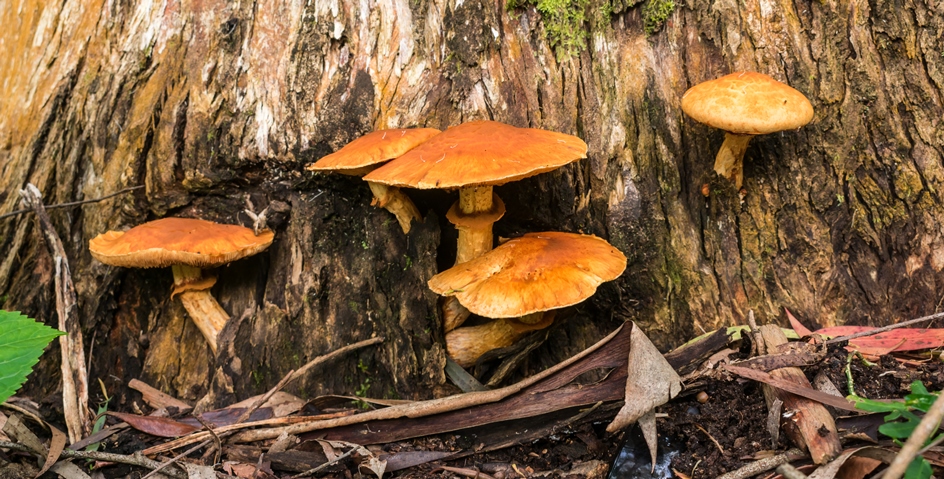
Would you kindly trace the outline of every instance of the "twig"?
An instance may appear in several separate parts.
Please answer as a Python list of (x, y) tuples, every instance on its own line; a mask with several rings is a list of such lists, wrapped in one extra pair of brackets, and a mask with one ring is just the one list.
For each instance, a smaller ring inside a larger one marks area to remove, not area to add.
[[(209, 423), (205, 420), (198, 414), (193, 414), (192, 417), (193, 417), (204, 426), (209, 433), (212, 434), (215, 445), (216, 453), (213, 464), (217, 464), (220, 459), (220, 455), (222, 448), (222, 441), (220, 436), (216, 433), (214, 429), (214, 425)], [(242, 416), (236, 422), (242, 422)]]
[(142, 477), (141, 479), (147, 479), (168, 467), (169, 466), (177, 463), (180, 459), (189, 455), (203, 447), (207, 446), (212, 440), (208, 440), (195, 446), (162, 463), (156, 463), (156, 464), (149, 473)]
[(718, 441), (704, 428), (698, 424), (694, 424), (696, 428), (702, 431), (711, 441), (717, 448), (722, 455), (724, 455), (724, 450)]
[(825, 342), (825, 344), (833, 344), (839, 342), (858, 338), (860, 337), (869, 336), (892, 330), (912, 325), (918, 323), (937, 319), (944, 318), (944, 312), (934, 314), (914, 319), (891, 325), (873, 329), (845, 336), (836, 337)]
[(806, 475), (788, 463), (784, 463), (777, 467), (775, 471), (780, 474), (786, 479), (809, 479)]
[(754, 350), (756, 355), (761, 356), (766, 354), (766, 347), (755, 319), (753, 310), (749, 310), (748, 317), (748, 323), (751, 330), (751, 334), (754, 344)]
[(899, 479), (904, 473), (926, 441), (938, 428), (944, 415), (944, 394), (941, 394), (935, 401), (924, 416), (919, 424), (911, 434), (883, 475), (882, 479)]
[(357, 449), (353, 447), (352, 448), (336, 458), (318, 466), (309, 470), (295, 475), (290, 477), (289, 479), (297, 479), (306, 476), (311, 476), (318, 473), (339, 462), (346, 459), (352, 455)]
[(68, 259), (61, 241), (43, 205), (40, 190), (29, 182), (24, 189), (19, 192), (26, 204), (35, 212), (49, 252), (55, 263), (55, 278), (56, 306), (59, 329), (68, 334), (59, 337), (61, 352), (62, 393), (64, 414), (70, 443), (75, 443), (88, 433), (88, 385), (81, 325), (79, 320), (75, 289), (73, 283)]
[[(124, 193), (139, 189), (144, 187), (142, 184), (141, 186), (129, 187), (108, 195), (92, 199), (64, 203), (45, 206), (46, 210), (62, 208), (97, 202), (105, 200)], [(3, 214), (0, 214), (0, 220), (32, 211), (29, 207), (25, 209), (22, 209)]]
[(781, 454), (762, 459), (748, 464), (740, 468), (717, 477), (716, 479), (745, 479), (767, 471), (771, 470), (796, 458), (804, 456), (800, 450), (796, 449), (791, 449)]
[[(119, 463), (137, 466), (152, 469), (161, 466), (159, 462), (150, 459), (138, 453), (130, 456), (118, 454), (94, 451), (77, 451), (70, 449), (64, 449), (59, 457), (64, 458), (69, 458), (86, 459)], [(12, 449), (35, 454), (39, 454), (39, 451), (35, 451), (25, 445), (4, 441), (0, 441), (0, 448), (5, 449)], [(175, 470), (168, 470), (163, 473), (176, 479), (187, 479), (187, 474), (179, 472)]]

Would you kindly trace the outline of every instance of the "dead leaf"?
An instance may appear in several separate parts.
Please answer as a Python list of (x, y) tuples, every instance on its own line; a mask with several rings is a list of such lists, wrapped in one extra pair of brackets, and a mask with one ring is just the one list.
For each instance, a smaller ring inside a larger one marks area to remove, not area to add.
[(224, 471), (229, 474), (244, 479), (254, 479), (258, 471), (256, 466), (252, 464), (233, 462), (224, 462), (223, 467)]
[(724, 368), (728, 371), (742, 377), (768, 384), (772, 386), (806, 398), (820, 402), (826, 405), (845, 410), (858, 412), (853, 403), (841, 397), (834, 396), (811, 388), (798, 386), (796, 384), (776, 378), (765, 372), (736, 366), (725, 365)]
[(202, 429), (202, 427), (197, 427), (179, 422), (169, 418), (163, 417), (141, 416), (132, 414), (113, 412), (110, 411), (105, 414), (118, 418), (127, 423), (133, 428), (151, 435), (161, 437), (180, 437)]
[(630, 351), (628, 357), (628, 373), (625, 389), (625, 403), (607, 428), (607, 432), (615, 432), (635, 422), (641, 417), (658, 406), (666, 403), (681, 391), (681, 382), (679, 376), (646, 336), (635, 324), (631, 323)]
[[(264, 403), (259, 408), (270, 408), (274, 417), (284, 417), (301, 410), (305, 403), (305, 401), (294, 395), (283, 391), (279, 391), (274, 394)], [(254, 396), (229, 406), (231, 408), (248, 408), (261, 396)]]
[(46, 425), (49, 429), (52, 435), (50, 442), (49, 450), (46, 455), (45, 461), (42, 467), (35, 477), (40, 477), (51, 467), (57, 462), (66, 444), (66, 434), (47, 423)]
[(894, 459), (895, 453), (875, 446), (868, 446), (860, 448), (848, 449), (832, 461), (818, 468), (807, 477), (810, 479), (862, 479), (883, 462), (889, 462)]
[(800, 322), (787, 308), (784, 308), (785, 313), (789, 322), (794, 330), (799, 336), (804, 337), (814, 334)]
[(440, 460), (456, 454), (455, 452), (435, 451), (403, 451), (397, 453), (387, 454), (383, 454), (379, 457), (387, 462), (386, 472), (392, 472), (413, 467), (418, 465)]
[(332, 461), (340, 457), (339, 450), (347, 448), (354, 448), (357, 455), (361, 457), (362, 461), (358, 467), (368, 469), (374, 473), (378, 478), (382, 478), (386, 467), (386, 461), (381, 459), (366, 448), (360, 445), (344, 441), (316, 440), (322, 447), (328, 460)]
[(65, 479), (90, 479), (90, 477), (83, 469), (72, 462), (68, 461), (57, 462), (53, 467), (49, 470)]

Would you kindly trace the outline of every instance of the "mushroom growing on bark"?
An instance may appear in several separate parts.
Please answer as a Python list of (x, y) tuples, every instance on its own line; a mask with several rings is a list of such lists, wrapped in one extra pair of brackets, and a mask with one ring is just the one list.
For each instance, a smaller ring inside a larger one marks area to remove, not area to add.
[(593, 295), (600, 284), (617, 278), (625, 270), (626, 258), (621, 252), (597, 236), (557, 232), (528, 233), (511, 240), (483, 255), (439, 273), (429, 280), (428, 285), (437, 294), (454, 297), (471, 312), (487, 318), (499, 318), (500, 322), (456, 329), (446, 334), (447, 350), (456, 362), (465, 367), (471, 365), (486, 351), (511, 345), (528, 331), (551, 325), (545, 312), (579, 303)]
[(103, 263), (114, 266), (147, 268), (171, 266), (174, 278), (172, 297), (178, 295), (194, 323), (204, 336), (215, 355), (217, 348), (217, 337), (230, 317), (218, 303), (209, 291), (217, 279), (204, 276), (202, 269), (220, 266), (265, 250), (273, 242), (274, 234), (271, 230), (264, 230), (257, 236), (252, 229), (234, 225), (220, 224), (204, 220), (180, 218), (165, 218), (139, 225), (125, 232), (111, 231), (99, 235), (88, 242), (93, 257)]
[(735, 182), (736, 188), (740, 189), (743, 179), (743, 158), (752, 136), (799, 128), (810, 122), (813, 117), (813, 106), (802, 93), (764, 74), (749, 71), (734, 73), (696, 85), (685, 92), (681, 100), (682, 111), (697, 121), (725, 131), (725, 139), (716, 157), (714, 169), (718, 174)]
[[(383, 163), (399, 157), (431, 137), (440, 133), (440, 130), (429, 128), (416, 128), (412, 129), (400, 129), (378, 130), (354, 140), (335, 152), (305, 167), (311, 171), (330, 171), (353, 176), (362, 176), (375, 169)], [(421, 215), (413, 202), (398, 188), (368, 181), (368, 185), (374, 196), (372, 203), (384, 208), (395, 215), (404, 233), (409, 233), (412, 220), (421, 220)]]
[[(459, 189), (459, 200), (448, 210), (447, 219), (458, 228), (456, 265), (461, 264), (492, 250), (494, 240), (491, 226), (505, 214), (504, 204), (493, 192), (493, 187), (553, 170), (572, 162), (586, 157), (587, 145), (583, 140), (571, 135), (532, 128), (519, 128), (493, 121), (472, 121), (450, 128), (396, 159), (366, 175), (364, 180), (393, 186), (426, 189)], [(445, 308), (444, 329), (449, 331), (459, 325), (469, 314), (447, 304)]]

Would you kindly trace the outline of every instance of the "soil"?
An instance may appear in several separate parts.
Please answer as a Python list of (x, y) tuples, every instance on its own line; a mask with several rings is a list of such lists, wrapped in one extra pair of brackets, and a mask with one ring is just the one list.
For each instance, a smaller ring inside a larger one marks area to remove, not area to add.
[[(702, 380), (697, 384), (690, 384), (683, 394), (659, 409), (658, 428), (660, 436), (658, 466), (652, 474), (649, 454), (636, 427), (615, 435), (607, 435), (604, 428), (616, 407), (610, 407), (577, 423), (560, 428), (552, 434), (515, 446), (488, 452), (475, 453), (457, 460), (435, 461), (389, 473), (383, 477), (426, 478), (458, 477), (480, 471), (498, 479), (530, 477), (549, 477), (631, 479), (673, 476), (678, 473), (697, 478), (715, 477), (738, 468), (772, 451), (781, 452), (792, 446), (783, 437), (775, 450), (766, 429), (767, 413), (762, 391), (757, 382), (735, 378)], [(944, 389), (944, 368), (939, 360), (916, 359), (903, 361), (887, 356), (871, 364), (857, 358), (848, 363), (856, 393), (861, 396), (876, 399), (900, 398), (908, 394), (912, 381), (921, 380), (931, 391)], [(472, 430), (457, 434), (445, 434), (368, 448), (375, 454), (391, 454), (407, 451), (473, 451), (483, 447), (477, 441), (488, 432)], [(819, 364), (804, 369), (810, 381), (821, 371), (845, 394), (847, 386), (846, 370), (848, 353), (838, 348)], [(129, 431), (103, 443), (104, 450), (121, 453), (131, 453), (157, 441), (140, 433)], [(10, 462), (0, 468), (0, 477), (6, 479), (37, 472), (27, 456), (14, 453), (0, 454), (0, 462)], [(299, 465), (291, 466), (284, 460), (272, 460), (263, 456), (263, 478), (284, 478), (300, 472)], [(223, 460), (249, 463), (266, 449), (260, 445), (224, 449)], [(336, 478), (371, 477), (369, 473), (358, 471), (353, 460), (327, 470), (323, 477)], [(105, 477), (141, 477), (140, 470), (124, 466), (112, 466), (101, 469)], [(320, 448), (312, 441), (311, 447), (298, 449), (316, 450), (321, 454)], [(704, 390), (708, 398), (698, 396)], [(443, 466), (460, 469), (443, 470)], [(49, 472), (44, 477), (57, 477)]]

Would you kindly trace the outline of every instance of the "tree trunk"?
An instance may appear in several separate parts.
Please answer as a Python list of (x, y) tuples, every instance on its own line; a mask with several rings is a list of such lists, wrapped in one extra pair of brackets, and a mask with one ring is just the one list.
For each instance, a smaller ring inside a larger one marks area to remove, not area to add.
[[(944, 1), (702, 1), (647, 0), (642, 4), (572, 0), (554, 15), (527, 4), (508, 9), (502, 1), (399, 0), (135, 2), (10, 0), (0, 7), (5, 30), (0, 38), (0, 212), (17, 209), (17, 190), (32, 181), (51, 204), (103, 196), (129, 186), (146, 185), (131, 195), (50, 213), (70, 255), (91, 359), (90, 379), (101, 378), (113, 393), (137, 376), (180, 398), (197, 399), (209, 389), (242, 397), (272, 387), (289, 370), (344, 344), (376, 335), (386, 341), (315, 372), (289, 389), (303, 395), (362, 391), (372, 396), (425, 397), (445, 392), (443, 338), (435, 298), (424, 282), (455, 258), (455, 232), (443, 216), (456, 193), (408, 191), (427, 219), (405, 236), (391, 214), (370, 206), (368, 186), (358, 179), (306, 172), (303, 166), (374, 129), (419, 126), (441, 128), (482, 118), (575, 134), (590, 144), (587, 160), (497, 189), (508, 210), (494, 231), (504, 237), (540, 230), (582, 231), (606, 238), (630, 258), (626, 274), (607, 285), (536, 353), (532, 368), (550, 363), (591, 343), (624, 319), (634, 319), (662, 349), (702, 331), (740, 322), (751, 308), (762, 321), (777, 321), (784, 306), (810, 322), (876, 324), (931, 313), (939, 307), (944, 276), (944, 187)], [(171, 290), (171, 271), (115, 269), (91, 260), (86, 243), (97, 234), (163, 216), (188, 216), (247, 225), (246, 197), (258, 211), (267, 206), (276, 241), (267, 252), (220, 269), (213, 293), (232, 316), (232, 346), (219, 368)], [(684, 91), (698, 82), (739, 70), (762, 71), (808, 95), (817, 114), (806, 128), (754, 138), (747, 150), (743, 193), (712, 172), (712, 162), (725, 134), (686, 118), (678, 104)], [(54, 323), (52, 265), (31, 215), (0, 220), (0, 305)], [(47, 353), (26, 392), (43, 397), (58, 388), (56, 355)], [(568, 23), (585, 7), (583, 23)], [(658, 14), (669, 13), (661, 30)]]

